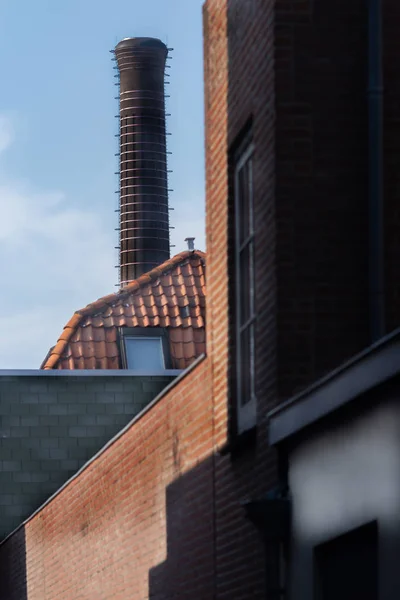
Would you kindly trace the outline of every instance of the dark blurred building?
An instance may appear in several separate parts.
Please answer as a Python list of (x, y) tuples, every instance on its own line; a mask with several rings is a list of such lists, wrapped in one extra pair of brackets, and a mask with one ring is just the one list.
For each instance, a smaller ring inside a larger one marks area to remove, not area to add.
[(357, 598), (372, 600), (397, 598), (400, 593), (400, 577), (396, 558), (400, 550), (400, 484), (399, 480), (400, 432), (400, 334), (397, 330), (270, 413), (270, 442), (277, 447), (281, 458), (287, 465), (285, 481), (292, 507), (292, 518), (287, 581), (288, 597), (294, 600), (304, 600), (311, 598), (351, 600)]
[[(375, 390), (375, 403), (385, 402), (386, 418), (375, 418), (381, 431), (369, 440), (372, 454), (379, 454), (379, 462), (363, 470), (360, 466), (369, 458), (351, 455), (366, 446), (375, 415), (371, 408), (369, 425), (359, 425), (363, 433), (355, 433), (364, 411), (360, 400), (355, 414), (337, 417), (336, 405), (367, 394), (369, 387), (360, 385), (371, 368), (378, 379), (367, 382), (372, 390), (380, 381), (375, 363), (352, 358), (400, 325), (399, 280), (395, 271), (399, 258), (399, 185), (400, 139), (398, 128), (400, 90), (394, 68), (400, 54), (395, 31), (400, 21), (400, 11), (396, 2), (321, 2), (208, 0), (204, 6), (205, 32), (208, 269), (211, 274), (208, 289), (211, 324), (208, 341), (214, 367), (214, 399), (217, 409), (216, 431), (226, 431), (231, 462), (216, 461), (216, 493), (226, 510), (216, 510), (216, 532), (230, 530), (239, 542), (227, 552), (217, 542), (218, 598), (229, 588), (234, 597), (283, 598), (289, 568), (290, 598), (313, 598), (313, 544), (325, 565), (326, 581), (315, 598), (356, 597), (385, 598), (398, 586), (393, 561), (380, 571), (383, 578), (377, 589), (378, 566), (398, 544), (399, 528), (391, 510), (392, 533), (379, 535), (369, 523), (378, 519), (378, 531), (388, 526), (383, 506), (397, 484), (393, 469), (397, 448), (394, 435), (388, 435), (398, 421), (395, 392), (391, 404), (382, 386)], [(318, 425), (318, 435), (301, 423), (311, 408), (296, 399), (303, 389), (326, 416), (332, 410), (331, 420), (340, 419), (337, 436), (350, 449), (348, 458), (328, 447), (330, 420)], [(257, 553), (256, 533), (245, 529), (234, 508), (242, 501), (265, 541), (264, 564), (247, 559)], [(342, 378), (333, 372), (349, 359), (358, 366), (346, 371), (347, 389), (338, 384), (333, 399), (329, 381)], [(291, 431), (271, 440), (280, 452), (268, 449), (270, 426), (279, 422), (290, 423)], [(344, 558), (334, 570), (335, 555), (356, 552), (364, 544), (366, 550), (346, 571)], [(368, 481), (384, 486), (382, 506), (370, 507), (379, 500)], [(288, 518), (291, 503), (295, 519), (292, 541), (289, 545)], [(325, 496), (324, 487), (332, 489), (336, 480), (339, 503)], [(351, 472), (361, 492), (349, 494)], [(370, 572), (363, 585), (354, 590), (361, 572)], [(303, 513), (310, 517), (310, 535), (302, 519)], [(345, 534), (328, 549), (319, 547)], [(399, 365), (389, 357), (393, 377)], [(378, 558), (375, 543), (386, 546)], [(234, 482), (234, 492), (223, 486), (226, 481)], [(349, 431), (341, 419), (353, 419)], [(329, 458), (315, 457), (313, 453), (329, 453)], [(217, 341), (229, 339), (227, 350)], [(297, 428), (304, 436), (296, 441)], [(211, 314), (226, 316), (216, 321)], [(307, 441), (314, 434), (318, 442)]]

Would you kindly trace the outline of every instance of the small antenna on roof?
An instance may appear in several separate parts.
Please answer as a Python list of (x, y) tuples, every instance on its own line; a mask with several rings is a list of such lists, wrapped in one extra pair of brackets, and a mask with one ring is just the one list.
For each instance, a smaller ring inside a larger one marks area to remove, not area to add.
[(193, 237), (187, 237), (186, 239), (185, 237), (185, 242), (187, 242), (188, 248), (188, 250), (194, 250), (194, 242), (195, 238)]

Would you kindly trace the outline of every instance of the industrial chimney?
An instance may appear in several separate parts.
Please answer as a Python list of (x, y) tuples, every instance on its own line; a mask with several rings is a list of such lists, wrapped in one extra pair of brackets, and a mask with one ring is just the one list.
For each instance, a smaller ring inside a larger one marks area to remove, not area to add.
[(151, 38), (125, 38), (114, 48), (119, 74), (120, 167), (119, 171), (120, 181), (119, 189), (120, 199), (120, 259), (119, 263), (121, 287), (168, 259), (170, 254), (165, 114), (164, 77), (168, 49), (160, 40)]

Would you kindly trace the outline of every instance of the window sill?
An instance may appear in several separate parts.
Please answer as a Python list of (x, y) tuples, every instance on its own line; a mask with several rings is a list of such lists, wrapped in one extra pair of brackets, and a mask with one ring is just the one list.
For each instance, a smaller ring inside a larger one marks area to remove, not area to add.
[(232, 459), (255, 446), (257, 437), (257, 426), (255, 425), (247, 430), (239, 434), (232, 435), (226, 444), (218, 451), (221, 456), (231, 455)]

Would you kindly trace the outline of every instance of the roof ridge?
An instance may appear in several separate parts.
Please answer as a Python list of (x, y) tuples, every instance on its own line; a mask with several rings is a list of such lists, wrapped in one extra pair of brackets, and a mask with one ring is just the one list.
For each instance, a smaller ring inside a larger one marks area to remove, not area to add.
[(113, 294), (101, 297), (97, 300), (83, 308), (76, 311), (76, 312), (83, 316), (89, 316), (94, 312), (107, 305), (114, 300), (116, 301), (126, 296), (157, 279), (159, 277), (166, 271), (173, 269), (174, 267), (185, 259), (195, 255), (198, 255), (201, 259), (205, 260), (205, 253), (195, 250), (187, 250), (179, 253), (153, 269), (141, 275), (136, 279), (126, 285), (126, 287)]
[(164, 273), (172, 269), (182, 261), (193, 256), (197, 256), (205, 263), (206, 254), (199, 250), (187, 250), (179, 253), (148, 272), (141, 275), (135, 280), (131, 282), (124, 288), (115, 293), (104, 296), (83, 308), (76, 311), (64, 327), (63, 331), (56, 344), (53, 348), (50, 355), (43, 362), (41, 368), (46, 370), (49, 369), (54, 369), (56, 365), (80, 323), (87, 316), (94, 314), (102, 308), (113, 302), (115, 302), (157, 279)]

